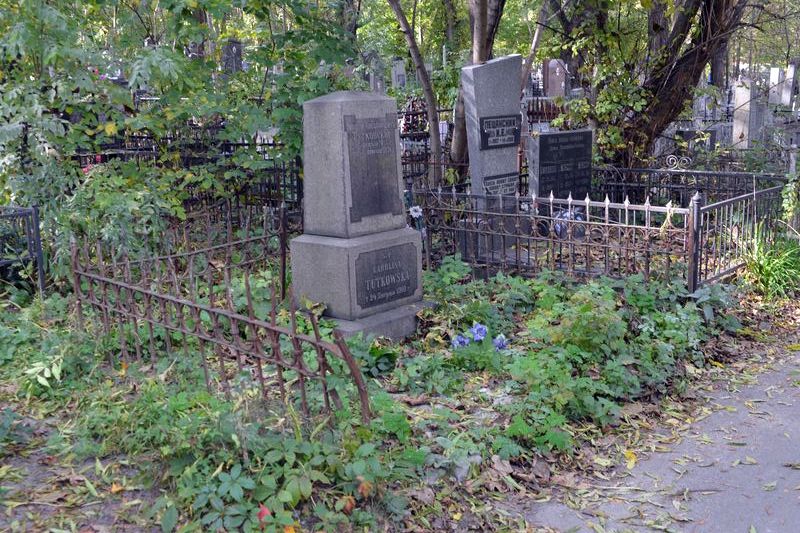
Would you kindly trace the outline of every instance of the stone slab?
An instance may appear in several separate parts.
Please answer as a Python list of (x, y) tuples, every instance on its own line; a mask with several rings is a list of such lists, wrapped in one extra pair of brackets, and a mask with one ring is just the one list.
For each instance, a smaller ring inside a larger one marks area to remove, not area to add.
[(405, 227), (406, 220), (402, 197), (401, 151), (397, 123), (397, 107), (394, 99), (376, 93), (352, 91), (339, 91), (304, 103), (304, 231), (310, 234), (344, 238), (355, 237)]
[(305, 234), (290, 241), (293, 293), (298, 303), (304, 298), (325, 304), (327, 316), (348, 320), (356, 320), (385, 311), (395, 307), (419, 301), (422, 297), (422, 244), (419, 232), (408, 227), (349, 239)]
[(336, 319), (338, 329), (346, 338), (362, 333), (366, 336), (382, 336), (397, 341), (413, 335), (416, 331), (418, 321), (417, 314), (426, 307), (433, 307), (432, 302), (420, 301), (398, 307), (357, 320), (350, 320)]
[(522, 57), (516, 54), (495, 59), (479, 65), (472, 65), (462, 68), (462, 79), (464, 94), (472, 193), (480, 194), (515, 194), (518, 185), (507, 177), (518, 172), (517, 150), (522, 123), (519, 84), (521, 73)]
[(590, 191), (592, 175), (592, 151), (593, 135), (590, 129), (559, 132), (545, 132), (535, 133), (527, 142), (527, 152), (529, 175), (529, 191), (538, 196), (547, 196), (552, 192), (556, 198), (566, 198), (570, 193), (575, 200), (583, 200)]

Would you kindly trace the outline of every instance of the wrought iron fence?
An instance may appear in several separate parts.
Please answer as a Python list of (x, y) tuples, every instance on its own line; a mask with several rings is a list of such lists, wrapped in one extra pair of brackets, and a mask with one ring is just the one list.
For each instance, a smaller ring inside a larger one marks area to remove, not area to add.
[(462, 259), (487, 274), (500, 271), (532, 276), (544, 270), (560, 270), (578, 279), (604, 275), (619, 276), (640, 273), (647, 279), (654, 276), (671, 277), (679, 274), (688, 257), (687, 233), (689, 210), (685, 208), (604, 201), (562, 199), (530, 196), (482, 196), (441, 190), (414, 192), (415, 202), (423, 209), (427, 267), (435, 267), (444, 256), (460, 252)]
[[(325, 337), (316, 315), (296, 310), (292, 298), (282, 298), (285, 288), (286, 217), (266, 209), (260, 217), (251, 211), (219, 220), (218, 215), (210, 212), (207, 219), (197, 220), (197, 228), (176, 228), (167, 239), (177, 251), (161, 256), (133, 258), (121, 251), (94, 244), (75, 242), (72, 249), (72, 275), (79, 320), (96, 319), (105, 334), (118, 339), (122, 361), (145, 360), (155, 363), (163, 356), (189, 359), (198, 356), (209, 391), (231, 394), (231, 382), (238, 377), (249, 379), (267, 405), (292, 405), (306, 417), (331, 416), (344, 405), (340, 392), (352, 390), (363, 421), (370, 420), (369, 400), (363, 376), (341, 335), (334, 330), (332, 340)], [(200, 246), (192, 240), (198, 228), (222, 227)], [(342, 388), (343, 378), (349, 384)]]
[(36, 280), (35, 282), (41, 294), (44, 294), (45, 286), (44, 263), (39, 220), (39, 212), (38, 207), (30, 207), (0, 206), (0, 281), (11, 282), (17, 281), (17, 275), (13, 271), (13, 266), (20, 266), (31, 265), (34, 269)]
[(598, 169), (593, 179), (591, 196), (602, 200), (526, 196), (486, 196), (469, 194), (456, 189), (416, 190), (409, 195), (422, 208), (427, 268), (436, 267), (444, 256), (460, 253), (462, 258), (485, 275), (499, 271), (531, 276), (544, 270), (559, 270), (575, 278), (642, 274), (645, 279), (684, 276), (690, 291), (728, 276), (744, 266), (748, 249), (758, 237), (768, 244), (773, 240), (781, 210), (781, 193), (786, 179), (778, 175), (684, 171)]
[(596, 198), (607, 196), (614, 202), (623, 202), (627, 198), (630, 202), (643, 203), (647, 198), (652, 204), (665, 205), (669, 202), (676, 206), (687, 207), (696, 192), (703, 193), (708, 204), (786, 183), (786, 178), (779, 174), (665, 169), (627, 169), (608, 167), (593, 168), (592, 187), (592, 196)]
[(706, 283), (716, 281), (730, 275), (745, 265), (747, 255), (758, 240), (768, 246), (774, 241), (781, 212), (781, 193), (783, 185), (755, 191), (706, 205), (703, 196), (698, 194), (692, 204), (693, 219), (697, 220), (696, 237), (697, 244), (694, 248), (696, 266), (690, 269), (688, 282), (690, 289)]
[[(281, 144), (257, 139), (250, 141), (229, 141), (220, 137), (221, 128), (191, 128), (183, 132), (177, 132), (157, 138), (146, 132), (141, 132), (123, 135), (106, 144), (97, 152), (78, 152), (74, 158), (86, 172), (94, 166), (113, 161), (135, 161), (140, 164), (189, 168), (205, 165), (214, 165), (214, 171), (226, 185), (226, 195), (236, 201), (244, 204), (277, 206), (283, 202), (292, 208), (298, 208), (302, 200), (302, 181), (300, 177), (301, 164), (298, 158), (286, 159), (280, 157)], [(215, 201), (219, 195), (190, 185), (187, 189), (189, 197), (185, 202), (186, 209), (195, 209), (204, 207)], [(237, 161), (235, 155), (248, 153), (252, 156), (246, 164)]]

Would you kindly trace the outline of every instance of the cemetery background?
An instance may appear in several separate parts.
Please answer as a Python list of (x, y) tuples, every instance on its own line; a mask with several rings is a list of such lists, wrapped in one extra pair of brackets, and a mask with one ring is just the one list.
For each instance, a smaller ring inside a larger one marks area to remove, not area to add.
[[(698, 342), (731, 325), (722, 312), (726, 304), (717, 286), (707, 286), (692, 299), (670, 274), (695, 261), (698, 285), (746, 262), (741, 244), (763, 229), (755, 222), (775, 219), (783, 176), (606, 169), (595, 163), (588, 193), (595, 199), (532, 197), (521, 150), (516, 150), (517, 195), (467, 194), (469, 166), (449, 160), (455, 126), (435, 128), (447, 147), (439, 158), (429, 154), (430, 118), (420, 99), (399, 115), (409, 147), (402, 170), (413, 202), (424, 214), (407, 222), (425, 233), (427, 266), (425, 288), (441, 307), (421, 313), (421, 335), (408, 346), (343, 341), (315, 306), (300, 312), (291, 299), (288, 241), (301, 232), (300, 115), (296, 102), (339, 88), (367, 87), (339, 60), (349, 53), (333, 23), (315, 19), (314, 39), (309, 40), (297, 11), (295, 30), (280, 37), (286, 59), (264, 71), (237, 71), (237, 57), (225, 61), (225, 72), (205, 82), (209, 59), (170, 70), (179, 59), (157, 46), (138, 57), (127, 81), (154, 94), (138, 94), (139, 114), (118, 105), (130, 96), (123, 81), (71, 63), (62, 82), (90, 85), (99, 97), (91, 102), (62, 90), (53, 112), (37, 116), (14, 100), (15, 120), (3, 148), (19, 154), (4, 171), (4, 193), (42, 207), (50, 288), (76, 289), (82, 309), (56, 294), (43, 304), (26, 305), (24, 290), (9, 293), (24, 309), (4, 315), (2, 360), (13, 381), (2, 386), (12, 410), (3, 411), (3, 453), (33, 450), (38, 464), (55, 455), (82, 474), (52, 483), (64, 491), (42, 491), (48, 501), (76, 512), (79, 523), (125, 520), (140, 527), (158, 522), (165, 530), (180, 524), (289, 528), (398, 522), (437, 529), (466, 520), (479, 528), (520, 522), (490, 506), (464, 512), (474, 483), (497, 490), (542, 490), (544, 479), (576, 464), (603, 477), (627, 455), (612, 445), (600, 449), (601, 462), (563, 452), (580, 449), (618, 420), (626, 402), (666, 393), (670, 403), (686, 383), (681, 374), (701, 368), (713, 352), (700, 355)], [(529, 128), (546, 132), (566, 102), (540, 97), (523, 102)], [(46, 512), (30, 519), (4, 487), (2, 494), (10, 519), (69, 526), (70, 512)], [(493, 272), (536, 274), (548, 266), (582, 279), (608, 272), (624, 279), (574, 286), (554, 273), (527, 281)], [(77, 429), (38, 426), (30, 409), (49, 414), (75, 410)], [(153, 480), (153, 472), (117, 464), (114, 453), (151, 458), (167, 477)], [(418, 180), (434, 164), (451, 170), (443, 189), (423, 190)], [(689, 204), (699, 183), (716, 205)], [(32, 465), (15, 461), (2, 477), (13, 480)], [(591, 335), (600, 319), (614, 335), (610, 340)], [(765, 166), (757, 155), (720, 163)], [(110, 509), (96, 513), (81, 504), (104, 500)], [(458, 249), (477, 271), (449, 257)], [(588, 221), (571, 217), (573, 206), (584, 207)], [(64, 135), (56, 158), (46, 144)], [(644, 321), (654, 330), (646, 335), (632, 326)], [(614, 344), (616, 358), (606, 358), (607, 342)], [(82, 328), (70, 327), (76, 317), (85, 316)], [(167, 487), (161, 497), (149, 487)]]

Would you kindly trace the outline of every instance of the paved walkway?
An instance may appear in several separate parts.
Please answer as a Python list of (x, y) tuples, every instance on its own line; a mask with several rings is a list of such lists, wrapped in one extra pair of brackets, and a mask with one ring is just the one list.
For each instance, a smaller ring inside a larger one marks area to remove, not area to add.
[(665, 452), (655, 452), (639, 460), (628, 476), (604, 484), (592, 483), (593, 488), (602, 487), (598, 501), (578, 506), (555, 501), (536, 504), (520, 511), (531, 525), (572, 532), (659, 531), (746, 533), (800, 532), (800, 351), (789, 352), (776, 367), (758, 376), (757, 383), (729, 391), (729, 384), (717, 381), (709, 395), (710, 405), (718, 410), (691, 426), (684, 438)]

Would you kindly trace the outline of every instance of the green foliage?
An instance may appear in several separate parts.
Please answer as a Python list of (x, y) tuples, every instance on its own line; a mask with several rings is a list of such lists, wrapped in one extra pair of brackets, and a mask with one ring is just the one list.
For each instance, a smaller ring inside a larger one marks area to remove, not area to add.
[(800, 288), (800, 243), (793, 239), (780, 238), (772, 242), (767, 242), (763, 237), (759, 236), (750, 243), (745, 256), (745, 266), (744, 279), (763, 294), (771, 298), (785, 298), (793, 296)]

